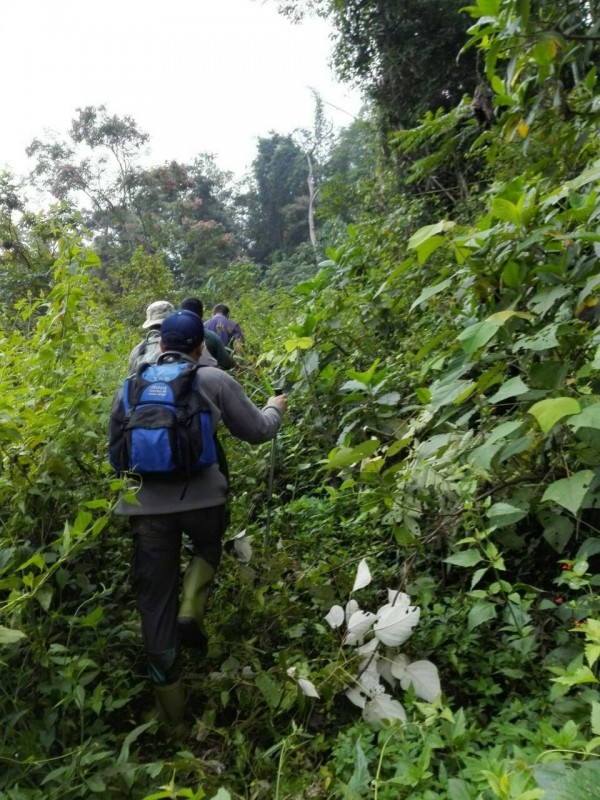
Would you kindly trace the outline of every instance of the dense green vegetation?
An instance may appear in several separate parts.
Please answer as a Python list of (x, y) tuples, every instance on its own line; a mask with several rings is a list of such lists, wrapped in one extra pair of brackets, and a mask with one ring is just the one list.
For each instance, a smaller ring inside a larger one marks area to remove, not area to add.
[[(392, 800), (585, 800), (596, 796), (599, 773), (600, 545), (600, 270), (600, 161), (597, 71), (600, 13), (597, 3), (481, 0), (467, 9), (472, 26), (458, 47), (477, 55), (480, 93), (437, 111), (437, 100), (413, 108), (409, 129), (392, 129), (386, 94), (373, 91), (374, 113), (331, 140), (317, 99), (314, 126), (296, 137), (276, 134), (260, 143), (250, 186), (239, 192), (209, 159), (141, 171), (134, 158), (144, 139), (132, 120), (109, 117), (105, 109), (84, 109), (71, 130), (72, 145), (35, 145), (39, 178), (53, 181), (60, 204), (38, 215), (28, 211), (22, 190), (9, 175), (0, 182), (0, 276), (4, 314), (0, 368), (0, 671), (0, 799), (27, 800), (46, 798), (331, 798)], [(227, 299), (249, 338), (236, 374), (258, 404), (280, 383), (291, 395), (288, 422), (280, 434), (269, 540), (265, 541), (269, 450), (224, 441), (234, 470), (230, 537), (208, 618), (210, 649), (205, 661), (186, 657), (191, 733), (183, 743), (168, 742), (154, 717), (128, 573), (129, 543), (124, 523), (110, 514), (121, 486), (105, 461), (106, 416), (147, 303), (167, 295), (175, 302), (192, 288), (209, 303)], [(81, 141), (121, 164), (104, 174), (102, 188), (85, 182), (100, 175), (74, 148)], [(340, 37), (361, 17), (359, 3), (306, 3), (341, 20)], [(309, 237), (307, 171), (312, 162), (317, 243)], [(97, 199), (79, 208), (79, 191)]]

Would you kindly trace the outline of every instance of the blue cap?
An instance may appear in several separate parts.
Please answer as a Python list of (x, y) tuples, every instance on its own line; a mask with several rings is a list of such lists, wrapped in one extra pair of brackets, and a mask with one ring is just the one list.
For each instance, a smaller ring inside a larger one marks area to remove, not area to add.
[(161, 326), (161, 340), (166, 350), (173, 350), (185, 352), (190, 352), (200, 345), (204, 340), (204, 327), (202, 321), (198, 315), (188, 310), (180, 310), (173, 313), (164, 319)]

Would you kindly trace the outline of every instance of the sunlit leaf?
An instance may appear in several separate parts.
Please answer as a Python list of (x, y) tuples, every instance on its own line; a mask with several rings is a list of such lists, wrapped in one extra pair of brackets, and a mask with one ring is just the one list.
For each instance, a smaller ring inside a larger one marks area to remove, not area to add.
[(429, 239), (453, 228), (457, 224), (451, 221), (444, 220), (437, 223), (425, 226), (416, 231), (410, 238), (408, 244), (408, 249), (417, 249), (425, 242)]
[(345, 607), (345, 620), (347, 625), (350, 619), (355, 612), (359, 610), (359, 605), (355, 598), (351, 598), (347, 603)]
[(439, 283), (432, 285), (426, 287), (412, 304), (410, 307), (409, 312), (411, 312), (417, 307), (428, 299), (443, 291), (452, 284), (453, 278), (447, 278)]
[(489, 398), (489, 403), (499, 403), (504, 400), (509, 398), (518, 396), (529, 391), (529, 387), (524, 383), (521, 377), (517, 376), (503, 383), (495, 394)]
[(528, 512), (524, 509), (507, 502), (498, 502), (489, 507), (486, 513), (487, 516), (495, 527), (499, 528), (514, 524), (525, 517)]
[(364, 637), (371, 629), (377, 617), (371, 612), (359, 611), (353, 613), (348, 623), (348, 629), (344, 640), (344, 644), (351, 645), (362, 643)]
[(0, 644), (12, 644), (26, 637), (26, 634), (19, 630), (15, 629), (8, 628), (0, 625)]
[(362, 559), (358, 566), (356, 575), (352, 591), (355, 592), (371, 583), (372, 578), (370, 570), (366, 561), (366, 559)]
[(405, 593), (398, 590), (394, 590), (387, 588), (388, 603), (397, 607), (401, 607), (405, 608), (409, 606), (411, 601), (410, 596)]
[(233, 541), (233, 546), (236, 559), (243, 564), (248, 564), (252, 558), (252, 549), (250, 537), (237, 535)]
[(358, 686), (353, 686), (345, 692), (345, 695), (353, 704), (362, 709), (364, 709), (368, 698), (366, 694), (363, 689)]
[(384, 693), (377, 696), (367, 702), (364, 708), (362, 717), (364, 721), (370, 723), (385, 721), (391, 722), (397, 720), (403, 723), (407, 722), (406, 712), (401, 704), (389, 695)]
[(567, 478), (556, 481), (549, 485), (546, 489), (542, 497), (542, 502), (551, 501), (556, 503), (569, 510), (572, 514), (576, 515), (580, 508), (589, 489), (595, 473), (591, 470), (581, 470)]
[(420, 660), (411, 663), (405, 668), (404, 673), (400, 679), (402, 689), (406, 690), (412, 685), (417, 697), (431, 703), (435, 701), (441, 692), (441, 686), (437, 667), (431, 662), (427, 660)]
[(327, 621), (331, 628), (335, 629), (340, 627), (344, 622), (345, 618), (344, 609), (338, 605), (334, 605), (330, 610), (325, 619)]
[(377, 621), (373, 627), (374, 634), (380, 641), (389, 646), (398, 646), (405, 642), (410, 636), (420, 617), (420, 608), (411, 606), (404, 608), (393, 606), (377, 616)]
[(479, 601), (470, 609), (467, 620), (467, 627), (469, 631), (473, 630), (496, 616), (496, 607), (491, 603), (484, 600)]
[(579, 413), (581, 409), (577, 400), (571, 397), (559, 397), (557, 398), (548, 398), (535, 403), (532, 407), (528, 409), (528, 413), (534, 416), (543, 432), (548, 433), (557, 422), (567, 416)]
[(314, 685), (310, 680), (303, 678), (298, 678), (298, 684), (300, 688), (304, 695), (308, 697), (319, 698), (320, 696)]
[(478, 549), (470, 549), (469, 550), (457, 552), (446, 558), (443, 560), (447, 563), (463, 567), (471, 567), (476, 565), (482, 560), (482, 556)]

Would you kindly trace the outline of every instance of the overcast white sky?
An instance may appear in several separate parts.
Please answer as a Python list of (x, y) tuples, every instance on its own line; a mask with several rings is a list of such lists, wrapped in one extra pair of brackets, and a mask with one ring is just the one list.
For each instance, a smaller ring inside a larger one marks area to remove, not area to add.
[[(319, 19), (293, 25), (276, 12), (275, 3), (252, 0), (59, 0), (0, 0), (3, 38), (0, 54), (3, 117), (0, 127), (0, 165), (21, 174), (29, 167), (24, 149), (35, 136), (43, 137), (45, 128), (65, 133), (77, 106), (106, 104), (110, 113), (130, 114), (151, 137), (151, 164), (173, 159), (184, 161), (201, 152), (214, 152), (218, 165), (241, 176), (254, 158), (257, 138), (272, 130), (287, 134), (297, 127), (310, 127), (314, 105), (309, 87), (314, 87), (327, 102), (356, 115), (361, 103), (357, 92), (336, 83), (328, 64), (331, 51), (328, 25)], [(348, 124), (352, 117), (325, 106), (336, 124)]]

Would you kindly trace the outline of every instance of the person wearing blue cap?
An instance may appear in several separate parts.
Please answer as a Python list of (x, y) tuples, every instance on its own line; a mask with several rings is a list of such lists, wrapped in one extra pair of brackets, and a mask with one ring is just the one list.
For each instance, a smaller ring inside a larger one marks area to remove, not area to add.
[[(185, 704), (180, 654), (182, 644), (206, 652), (207, 641), (203, 620), (209, 589), (220, 560), (227, 515), (228, 480), (216, 461), (195, 471), (133, 475), (136, 483), (135, 505), (121, 496), (115, 512), (129, 517), (134, 543), (133, 573), (136, 603), (141, 616), (143, 641), (147, 656), (149, 677), (154, 686), (159, 716), (176, 738), (185, 734), (184, 714)], [(286, 395), (270, 397), (262, 410), (249, 401), (240, 384), (226, 372), (213, 366), (202, 366), (201, 358), (204, 345), (204, 330), (201, 318), (191, 311), (179, 310), (162, 320), (160, 346), (162, 353), (157, 364), (143, 368), (138, 376), (130, 377), (116, 393), (111, 414), (111, 430), (125, 431), (133, 418), (131, 409), (124, 408), (123, 392), (129, 381), (142, 381), (155, 395), (165, 392), (165, 374), (193, 374), (192, 392), (197, 393), (213, 436), (221, 422), (236, 437), (253, 444), (262, 443), (275, 438), (287, 406)], [(179, 600), (180, 554), (183, 533), (190, 539), (192, 556), (183, 578), (182, 596)]]

